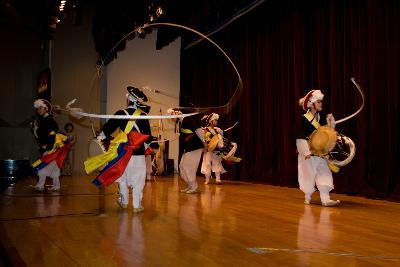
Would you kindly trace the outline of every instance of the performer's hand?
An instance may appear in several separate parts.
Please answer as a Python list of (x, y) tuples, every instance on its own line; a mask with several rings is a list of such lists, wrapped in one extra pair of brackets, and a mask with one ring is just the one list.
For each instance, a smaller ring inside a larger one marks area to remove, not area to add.
[(335, 118), (334, 118), (332, 114), (328, 114), (326, 119), (327, 121), (327, 125), (332, 128), (335, 128), (336, 124)]
[(104, 139), (103, 135), (100, 135), (96, 136), (97, 141), (101, 143)]

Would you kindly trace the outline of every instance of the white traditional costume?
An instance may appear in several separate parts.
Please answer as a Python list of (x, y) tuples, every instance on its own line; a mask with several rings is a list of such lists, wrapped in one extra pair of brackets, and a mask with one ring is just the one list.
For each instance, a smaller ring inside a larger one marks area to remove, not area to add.
[[(181, 192), (190, 194), (197, 192), (198, 186), (196, 178), (196, 174), (197, 170), (204, 147), (204, 133), (201, 127), (200, 121), (197, 115), (178, 119), (177, 124), (179, 132), (179, 137), (181, 150), (183, 153), (179, 165), (180, 175), (182, 179), (186, 182), (187, 186), (186, 188), (181, 190)], [(182, 114), (181, 112), (176, 110), (168, 109), (167, 113), (173, 115), (177, 115)]]
[[(135, 213), (144, 211), (142, 204), (143, 190), (145, 184), (146, 174), (145, 143), (141, 142), (133, 150), (125, 153), (131, 153), (126, 157), (129, 157), (127, 165), (120, 166), (120, 160), (114, 163), (122, 154), (108, 164), (102, 172), (92, 183), (100, 186), (110, 184), (110, 180), (118, 183), (119, 193), (118, 204), (123, 208), (127, 207), (129, 200), (129, 187), (132, 187), (133, 212)], [(124, 132), (128, 137), (135, 132), (139, 133), (139, 136), (147, 136), (146, 142), (149, 142), (151, 135), (151, 130), (148, 120), (129, 120), (109, 119), (103, 126), (102, 131), (98, 137), (101, 140), (108, 138), (118, 129)], [(143, 111), (147, 106), (143, 103), (147, 101), (146, 95), (140, 89), (130, 86), (127, 88), (128, 92), (126, 96), (129, 103), (127, 108), (116, 112), (115, 115), (142, 115), (147, 114)], [(103, 171), (108, 168), (123, 169), (120, 177), (114, 177), (114, 172), (110, 170)], [(85, 162), (89, 167), (90, 159)], [(133, 147), (133, 144), (128, 145)]]
[(222, 159), (218, 152), (218, 148), (222, 148), (224, 144), (223, 143), (223, 132), (220, 128), (212, 126), (212, 121), (219, 119), (219, 114), (213, 113), (207, 116), (207, 122), (208, 126), (204, 128), (205, 134), (205, 141), (209, 146), (209, 150), (203, 156), (203, 160), (200, 172), (204, 174), (206, 179), (205, 184), (208, 184), (210, 181), (212, 171), (215, 173), (217, 185), (221, 183), (221, 174), (226, 172), (222, 164)]
[(299, 100), (299, 104), (306, 113), (302, 115), (301, 126), (301, 131), (297, 137), (296, 143), (298, 154), (298, 178), (300, 189), (305, 193), (305, 204), (310, 204), (312, 194), (316, 190), (315, 186), (319, 189), (322, 206), (336, 206), (341, 202), (330, 199), (329, 193), (334, 187), (332, 173), (329, 167), (326, 159), (321, 157), (312, 155), (308, 142), (308, 139), (313, 132), (315, 130), (321, 126), (326, 125), (328, 120), (328, 126), (334, 128), (335, 124), (333, 116), (331, 115), (326, 116), (320, 112), (316, 112), (314, 116), (309, 109), (313, 107), (315, 102), (322, 100), (324, 96), (320, 90), (312, 90), (304, 97)]

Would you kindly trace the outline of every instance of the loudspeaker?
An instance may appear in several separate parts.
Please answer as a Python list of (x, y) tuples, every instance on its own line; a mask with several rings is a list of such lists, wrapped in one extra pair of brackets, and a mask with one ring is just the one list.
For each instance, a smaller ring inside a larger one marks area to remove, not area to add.
[(31, 171), (31, 167), (30, 162), (29, 160), (19, 160), (7, 159), (5, 160), (0, 160), (0, 192), (2, 192), (7, 189), (10, 185), (14, 184), (19, 180), (25, 177), (30, 175)]

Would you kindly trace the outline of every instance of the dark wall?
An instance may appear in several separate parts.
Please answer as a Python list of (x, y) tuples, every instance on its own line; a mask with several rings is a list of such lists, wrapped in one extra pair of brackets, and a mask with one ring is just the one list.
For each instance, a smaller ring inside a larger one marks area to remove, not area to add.
[(0, 76), (0, 97), (1, 101), (0, 110), (0, 158), (3, 159), (11, 158), (16, 159), (30, 159), (35, 158), (38, 154), (35, 141), (30, 132), (29, 122), (33, 114), (33, 100), (36, 96), (36, 78), (39, 72), (46, 66), (43, 49), (47, 46), (41, 42), (37, 35), (23, 30), (10, 29), (5, 31), (0, 31), (0, 49), (1, 53)]
[[(42, 36), (36, 31), (19, 25), (0, 29), (0, 49), (2, 57), (0, 67), (1, 72), (0, 79), (0, 159), (10, 158), (15, 159), (25, 158), (34, 161), (39, 157), (37, 145), (31, 132), (29, 123), (34, 115), (33, 102), (37, 97), (37, 75), (49, 66), (51, 70), (52, 103), (63, 107), (72, 99), (77, 98), (79, 104), (83, 109), (98, 113), (99, 109), (99, 93), (96, 65), (98, 58), (95, 48), (92, 35), (92, 28), (93, 8), (90, 3), (86, 2), (84, 12), (81, 19), (80, 24), (76, 24), (73, 14), (73, 10), (69, 8), (66, 12), (63, 19), (57, 26), (55, 39), (51, 41), (42, 41)], [(87, 157), (88, 141), (93, 137), (89, 121), (84, 119), (76, 120), (64, 112), (55, 115), (55, 119), (58, 123), (61, 130), (67, 122), (73, 122), (78, 139), (75, 151), (75, 173), (83, 172), (83, 160)], [(99, 125), (96, 120), (95, 125)]]

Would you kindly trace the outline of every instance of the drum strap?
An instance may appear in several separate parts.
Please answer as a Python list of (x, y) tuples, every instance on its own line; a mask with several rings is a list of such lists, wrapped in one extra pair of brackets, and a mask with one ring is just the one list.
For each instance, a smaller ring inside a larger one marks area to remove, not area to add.
[(207, 127), (208, 130), (213, 136), (217, 134), (215, 130), (213, 128), (209, 127)]
[(314, 115), (309, 111), (307, 113), (303, 115), (317, 130), (320, 126), (319, 122), (316, 120)]
[[(127, 135), (132, 129), (134, 127), (136, 128), (139, 133), (140, 131), (138, 127), (135, 122), (135, 120), (129, 120), (124, 130), (124, 131)], [(133, 115), (135, 116), (139, 116), (142, 112), (142, 110), (138, 108), (134, 111)], [(124, 109), (124, 112), (127, 114), (125, 115), (130, 115), (127, 110)]]

